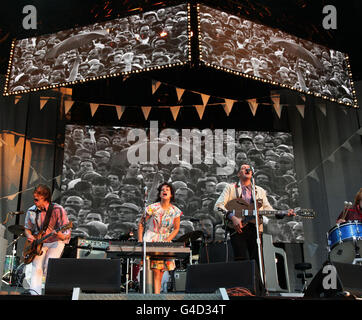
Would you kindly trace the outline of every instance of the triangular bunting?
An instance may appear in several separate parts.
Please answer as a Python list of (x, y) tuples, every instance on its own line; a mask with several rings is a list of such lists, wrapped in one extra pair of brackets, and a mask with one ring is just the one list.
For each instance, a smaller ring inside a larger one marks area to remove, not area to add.
[(353, 148), (349, 141), (346, 141), (342, 146), (342, 147), (350, 152), (353, 152)]
[(149, 107), (143, 106), (145, 107), (141, 107), (143, 113), (146, 120), (148, 119), (149, 114), (151, 110), (151, 107)]
[(17, 193), (7, 196), (7, 199), (11, 201), (15, 199), (15, 198), (18, 194), (18, 191)]
[(64, 111), (66, 115), (70, 110), (72, 107), (74, 103), (75, 102), (71, 100), (68, 100), (64, 101)]
[(195, 105), (195, 107), (198, 113), (200, 119), (201, 121), (205, 110), (205, 106), (203, 105)]
[(178, 88), (176, 86), (176, 91), (178, 99), (178, 101), (180, 101), (185, 90), (186, 89)]
[(47, 97), (40, 97), (40, 109), (41, 111), (47, 102), (48, 102), (49, 98)]
[(22, 97), (23, 96), (15, 96), (14, 100), (14, 104), (17, 104), (20, 100)]
[(117, 112), (118, 119), (119, 121), (122, 116), (124, 112), (125, 108), (124, 106), (120, 106), (116, 105), (115, 107)]
[(58, 189), (54, 189), (53, 191), (51, 200), (54, 201), (55, 201), (60, 198), (62, 194)]
[(276, 112), (279, 118), (281, 118), (282, 105), (281, 107), (280, 102), (280, 96), (278, 95), (272, 95), (271, 98), (272, 102), (273, 100), (273, 105)]
[(39, 177), (35, 169), (33, 169), (31, 178), (29, 183), (32, 184), (39, 179)]
[(314, 170), (308, 174), (308, 176), (317, 181), (318, 182), (319, 182), (319, 178), (315, 170)]
[(335, 157), (334, 153), (332, 154), (328, 157), (327, 161), (331, 161), (329, 162), (335, 163)]
[(303, 119), (304, 117), (305, 105), (296, 105), (297, 110), (298, 110), (302, 117)]
[(180, 108), (180, 106), (174, 106), (170, 107), (170, 110), (173, 116), (174, 121), (176, 121)]
[(162, 83), (156, 80), (152, 80), (152, 94), (154, 94), (157, 90), (161, 84)]
[(236, 101), (234, 100), (228, 99), (224, 99), (225, 101), (224, 110), (226, 113), (228, 117), (232, 109), (233, 105)]
[(58, 188), (62, 187), (61, 186), (61, 175), (58, 176), (54, 178), (57, 184)]
[(90, 103), (91, 114), (92, 116), (93, 117), (99, 106), (99, 104), (94, 103)]
[(326, 115), (326, 104), (317, 104), (317, 105), (320, 110), (324, 115), (325, 117)]
[(258, 105), (257, 99), (251, 99), (247, 100), (248, 103), (250, 108), (253, 115), (254, 116), (255, 116)]
[(306, 96), (305, 95), (301, 95), (302, 100), (305, 102), (306, 102)]
[(206, 106), (208, 101), (210, 97), (209, 95), (204, 94), (200, 93), (203, 103), (204, 108)]

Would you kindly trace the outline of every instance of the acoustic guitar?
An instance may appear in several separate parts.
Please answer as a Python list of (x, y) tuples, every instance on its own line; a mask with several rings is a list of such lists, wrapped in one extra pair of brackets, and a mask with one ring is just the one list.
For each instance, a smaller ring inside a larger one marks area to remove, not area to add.
[[(228, 202), (225, 206), (227, 211), (220, 209), (224, 214), (226, 214), (231, 211), (235, 211), (235, 216), (242, 219), (242, 227), (246, 226), (249, 223), (254, 223), (255, 225), (256, 220), (256, 216), (254, 208), (254, 204), (249, 204), (241, 198), (237, 198)], [(257, 201), (258, 216), (276, 216), (274, 215), (282, 216), (288, 215), (288, 210), (259, 210), (262, 205), (262, 201)], [(304, 218), (314, 218), (315, 214), (313, 210), (307, 209), (295, 208), (294, 211), (297, 216)], [(234, 229), (233, 223), (229, 219), (226, 225), (230, 228)], [(263, 222), (259, 220), (259, 225)]]
[(44, 232), (38, 234), (33, 237), (37, 238), (33, 241), (26, 240), (23, 251), (24, 264), (28, 264), (32, 262), (34, 260), (35, 256), (39, 255), (39, 257), (42, 253), (43, 242), (50, 237), (59, 232), (63, 232), (73, 227), (73, 223), (69, 221), (69, 223), (59, 228), (54, 230), (50, 233), (44, 236)]

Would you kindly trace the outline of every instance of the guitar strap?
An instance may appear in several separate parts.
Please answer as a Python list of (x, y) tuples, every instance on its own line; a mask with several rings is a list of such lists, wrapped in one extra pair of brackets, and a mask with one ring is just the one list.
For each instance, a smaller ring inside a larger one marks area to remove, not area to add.
[(45, 232), (47, 230), (50, 220), (53, 210), (54, 205), (52, 204), (54, 203), (50, 203), (47, 211), (46, 214), (42, 228), (42, 230), (40, 231)]

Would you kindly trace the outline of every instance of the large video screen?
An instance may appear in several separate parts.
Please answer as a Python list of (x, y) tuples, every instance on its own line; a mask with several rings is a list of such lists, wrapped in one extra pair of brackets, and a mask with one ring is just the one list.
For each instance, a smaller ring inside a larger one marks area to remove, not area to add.
[[(291, 134), (283, 132), (249, 132), (232, 129), (159, 129), (158, 121), (150, 121), (148, 128), (114, 127), (67, 125), (66, 132), (62, 178), (62, 197), (55, 200), (64, 206), (74, 224), (73, 236), (113, 239), (125, 238), (132, 232), (137, 237), (137, 224), (144, 211), (145, 206), (156, 201), (157, 188), (161, 182), (171, 182), (176, 191), (174, 204), (182, 210), (180, 231), (176, 239), (186, 233), (199, 230), (203, 231), (205, 240), (215, 241), (224, 240), (223, 222), (214, 210), (215, 202), (227, 184), (239, 181), (237, 174), (242, 163), (250, 163), (255, 169), (255, 183), (267, 191), (269, 201), (274, 209), (285, 210), (298, 207), (298, 188), (294, 166), (294, 158)], [(304, 242), (303, 218), (299, 216), (277, 219), (273, 216), (263, 217), (265, 232), (273, 235), (273, 242)]]
[(56, 33), (18, 40), (14, 42), (13, 54), (11, 58), (11, 69), (4, 93), (14, 94), (34, 89), (46, 89), (52, 86), (80, 81), (95, 80), (99, 78), (162, 67), (182, 64), (188, 61), (189, 54), (188, 23), (188, 7), (186, 3), (178, 6), (169, 7), (91, 25), (58, 32)]
[(200, 43), (200, 50), (201, 60), (208, 64), (241, 73), (249, 77), (286, 87), (343, 104), (357, 106), (352, 84), (348, 58), (346, 54), (302, 39), (279, 30), (267, 27), (228, 13), (202, 5), (199, 7)]

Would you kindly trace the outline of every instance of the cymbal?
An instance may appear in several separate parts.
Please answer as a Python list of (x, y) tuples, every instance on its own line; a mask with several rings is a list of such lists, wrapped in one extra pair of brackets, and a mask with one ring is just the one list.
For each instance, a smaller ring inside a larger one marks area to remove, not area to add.
[(203, 234), (203, 232), (199, 230), (197, 231), (193, 231), (185, 234), (181, 236), (181, 237), (176, 240), (177, 242), (181, 242), (194, 241), (201, 237)]
[(12, 225), (7, 228), (7, 229), (12, 233), (18, 236), (22, 235), (22, 234), (25, 230), (24, 226), (20, 225)]

